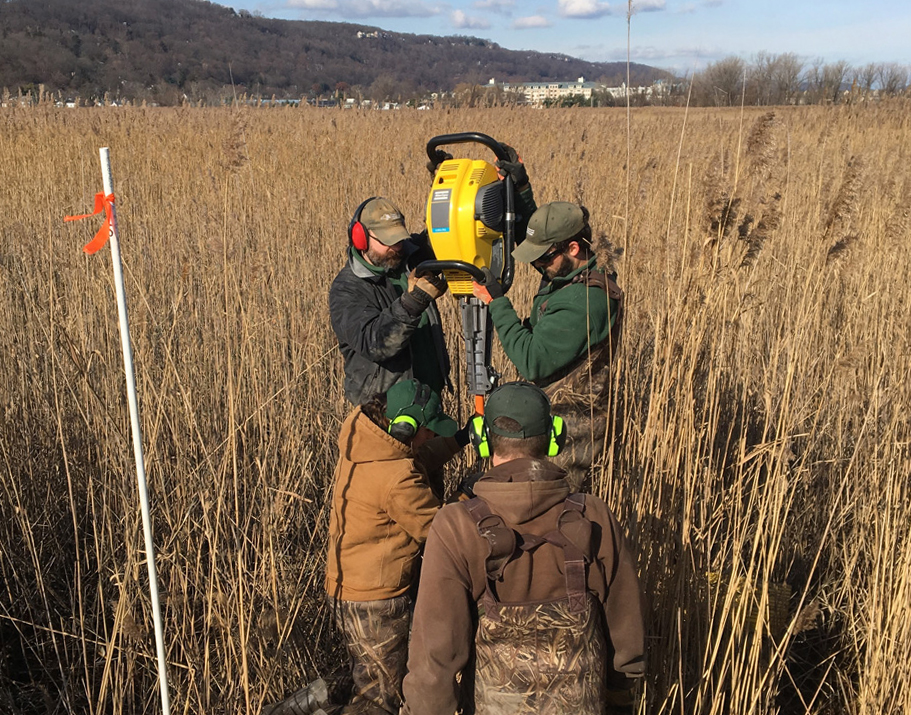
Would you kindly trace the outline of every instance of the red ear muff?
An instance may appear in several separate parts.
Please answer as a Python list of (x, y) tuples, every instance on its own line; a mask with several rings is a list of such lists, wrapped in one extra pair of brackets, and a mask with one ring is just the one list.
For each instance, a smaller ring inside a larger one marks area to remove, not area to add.
[(366, 250), (368, 245), (368, 236), (363, 224), (359, 221), (354, 221), (349, 230), (349, 236), (351, 243), (355, 249), (362, 251)]
[(366, 228), (360, 221), (361, 214), (366, 204), (378, 197), (370, 197), (361, 203), (357, 208), (348, 227), (348, 236), (350, 244), (358, 251), (365, 251), (368, 246), (368, 233)]

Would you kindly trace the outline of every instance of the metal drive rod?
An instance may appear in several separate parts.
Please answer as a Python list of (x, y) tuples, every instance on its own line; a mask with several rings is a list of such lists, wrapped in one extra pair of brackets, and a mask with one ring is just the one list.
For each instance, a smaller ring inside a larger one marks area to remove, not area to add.
[(499, 374), (490, 366), (493, 325), (489, 319), (487, 305), (472, 296), (459, 297), (465, 347), (467, 381), (469, 390), (475, 397), (475, 409), (478, 414), (483, 414), (483, 399), (496, 385)]

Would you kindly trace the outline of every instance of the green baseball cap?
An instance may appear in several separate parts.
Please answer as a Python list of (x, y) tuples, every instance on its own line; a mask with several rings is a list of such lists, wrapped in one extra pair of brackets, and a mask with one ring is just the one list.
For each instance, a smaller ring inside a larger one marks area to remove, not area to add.
[(525, 239), (513, 250), (512, 255), (515, 260), (530, 263), (544, 255), (551, 246), (577, 236), (585, 226), (585, 220), (581, 207), (572, 203), (559, 201), (546, 204), (538, 208), (531, 217), (527, 227)]
[(441, 399), (439, 395), (429, 387), (412, 378), (395, 384), (386, 393), (387, 404), (386, 417), (392, 421), (402, 417), (412, 423), (415, 429), (424, 426), (439, 436), (452, 437), (458, 430), (458, 425), (453, 419), (443, 413)]
[[(527, 438), (550, 433), (553, 424), (549, 399), (541, 389), (532, 383), (517, 381), (503, 384), (494, 390), (490, 395), (485, 406), (484, 419), (490, 431), (504, 437), (519, 438)], [(516, 431), (509, 431), (496, 426), (495, 421), (499, 417), (508, 417), (520, 424), (520, 429)]]
[(411, 237), (406, 229), (402, 213), (387, 199), (380, 196), (369, 201), (362, 209), (360, 215), (360, 221), (366, 229), (372, 232), (380, 242), (387, 246), (392, 246)]

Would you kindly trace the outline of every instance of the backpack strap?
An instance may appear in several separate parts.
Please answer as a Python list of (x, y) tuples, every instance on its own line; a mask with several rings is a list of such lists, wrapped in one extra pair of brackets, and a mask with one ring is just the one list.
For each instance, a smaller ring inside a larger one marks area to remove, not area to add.
[(497, 621), (501, 620), (498, 607), (498, 600), (495, 594), (493, 585), (497, 580), (502, 580), (503, 570), (516, 551), (516, 532), (507, 526), (502, 518), (492, 512), (486, 502), (478, 496), (461, 503), (475, 522), (479, 535), (488, 542), (488, 554), (485, 560), (486, 581), (484, 595), (482, 599), (488, 617)]
[[(564, 540), (565, 579), (570, 609), (573, 612), (580, 612), (585, 609), (587, 601), (587, 583), (586, 566), (591, 560), (591, 521), (584, 517), (585, 499), (584, 493), (573, 493), (564, 502), (564, 509), (558, 519), (557, 531)], [(584, 544), (584, 550), (579, 544)]]
[(488, 541), (488, 555), (485, 562), (486, 570), (488, 579), (495, 581), (502, 580), (502, 575), (506, 564), (513, 555), (516, 549), (516, 533), (512, 528), (507, 527), (502, 517), (492, 512), (486, 502), (477, 496), (462, 503), (476, 524), (479, 535)]
[(591, 560), (591, 522), (584, 516), (585, 498), (582, 493), (574, 493), (567, 497), (557, 523), (557, 529), (546, 534), (542, 537), (522, 535), (522, 543), (520, 547), (523, 551), (528, 551), (546, 542), (563, 549), (564, 557), (564, 572), (568, 602), (571, 612), (577, 613), (585, 610), (587, 603), (587, 579), (586, 566)]
[[(484, 599), (486, 605), (495, 606), (498, 602), (491, 587), (493, 581), (501, 580), (505, 566), (517, 551), (530, 552), (547, 543), (562, 549), (564, 555), (566, 591), (570, 610), (577, 613), (584, 611), (587, 605), (587, 565), (591, 560), (591, 522), (584, 516), (585, 494), (575, 493), (567, 496), (557, 522), (557, 528), (543, 535), (527, 534), (517, 535), (515, 531), (507, 526), (501, 517), (493, 513), (485, 502), (477, 497), (463, 503), (477, 524), (479, 533), (489, 542), (489, 554), (485, 564), (487, 572), (487, 586)], [(488, 607), (487, 612), (495, 618), (496, 609)]]

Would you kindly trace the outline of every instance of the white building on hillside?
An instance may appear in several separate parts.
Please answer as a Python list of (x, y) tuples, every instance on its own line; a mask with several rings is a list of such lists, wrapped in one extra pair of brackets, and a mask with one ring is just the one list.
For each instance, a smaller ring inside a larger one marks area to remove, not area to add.
[(585, 82), (584, 77), (579, 77), (576, 82), (536, 82), (524, 83), (517, 86), (518, 90), (524, 93), (528, 104), (539, 106), (549, 101), (557, 101), (563, 98), (573, 96), (581, 96), (587, 99), (591, 99), (592, 94), (597, 88), (596, 82)]
[(504, 91), (514, 92), (524, 96), (525, 104), (540, 107), (550, 103), (556, 103), (565, 98), (581, 96), (585, 100), (591, 100), (595, 92), (607, 94), (618, 101), (625, 102), (627, 96), (642, 96), (652, 100), (666, 96), (670, 88), (666, 82), (659, 80), (649, 87), (641, 86), (628, 89), (625, 82), (613, 87), (586, 80), (580, 76), (576, 82), (530, 82), (511, 84), (507, 83), (499, 84), (492, 77), (487, 84), (491, 88), (498, 87)]

